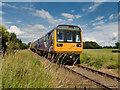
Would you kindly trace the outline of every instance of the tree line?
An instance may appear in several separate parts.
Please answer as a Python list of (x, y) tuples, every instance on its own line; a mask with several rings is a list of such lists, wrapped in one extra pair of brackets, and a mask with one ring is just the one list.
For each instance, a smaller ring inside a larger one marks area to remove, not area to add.
[(103, 47), (97, 44), (97, 42), (87, 41), (85, 42), (83, 42), (83, 48), (86, 49), (103, 49), (101, 48), (106, 49), (104, 48), (109, 49), (119, 49), (120, 47), (120, 43), (118, 42), (115, 43), (115, 46), (103, 46)]
[(15, 33), (9, 33), (5, 27), (1, 25), (0, 24), (0, 29), (2, 40), (1, 38), (2, 42), (2, 53), (3, 55), (11, 53), (15, 53), (16, 50), (22, 49), (26, 49), (30, 46), (26, 45), (26, 43), (24, 43), (19, 39), (17, 37)]

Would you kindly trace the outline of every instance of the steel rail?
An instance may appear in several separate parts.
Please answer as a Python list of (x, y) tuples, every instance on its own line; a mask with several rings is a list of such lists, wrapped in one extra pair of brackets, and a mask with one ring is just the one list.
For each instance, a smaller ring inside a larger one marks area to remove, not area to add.
[(74, 66), (85, 68), (83, 69), (89, 70), (93, 72), (96, 72), (102, 75), (104, 75), (111, 78), (115, 78), (119, 81), (117, 82), (120, 82), (120, 78), (116, 76), (111, 75), (100, 71), (90, 68), (87, 67), (79, 64), (77, 64)]

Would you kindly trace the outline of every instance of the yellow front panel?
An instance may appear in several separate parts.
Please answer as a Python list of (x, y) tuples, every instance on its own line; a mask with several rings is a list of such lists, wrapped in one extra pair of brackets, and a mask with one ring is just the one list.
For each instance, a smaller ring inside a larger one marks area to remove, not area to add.
[[(56, 34), (56, 30), (54, 30), (54, 51), (57, 53), (81, 53), (83, 50), (83, 44), (82, 35), (82, 31), (81, 34), (81, 38), (82, 42), (81, 40), (82, 43), (67, 43), (57, 42), (57, 41), (56, 37), (57, 38)], [(61, 47), (57, 47), (57, 44), (63, 44), (63, 46)], [(77, 44), (81, 44), (81, 47), (77, 47)]]

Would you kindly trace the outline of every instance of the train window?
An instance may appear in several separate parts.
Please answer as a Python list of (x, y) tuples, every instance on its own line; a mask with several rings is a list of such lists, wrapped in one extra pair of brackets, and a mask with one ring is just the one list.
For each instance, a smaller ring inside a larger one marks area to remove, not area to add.
[(57, 34), (57, 41), (59, 42), (60, 41), (64, 41), (63, 38), (63, 31), (58, 31)]
[(78, 42), (81, 42), (80, 37), (80, 32), (76, 32), (76, 40), (74, 41)]
[(71, 32), (66, 31), (68, 32), (66, 33), (67, 35), (67, 42), (72, 42), (72, 36)]

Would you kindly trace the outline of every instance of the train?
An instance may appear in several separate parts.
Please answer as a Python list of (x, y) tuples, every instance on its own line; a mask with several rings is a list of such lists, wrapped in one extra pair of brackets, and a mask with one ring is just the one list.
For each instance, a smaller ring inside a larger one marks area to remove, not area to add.
[[(76, 61), (76, 63), (80, 63), (80, 60), (79, 60), (81, 52), (83, 51), (83, 44), (82, 31), (80, 27), (73, 25), (59, 25), (53, 29), (42, 37), (35, 41), (31, 43), (30, 48), (33, 51), (41, 55), (41, 56), (45, 56), (47, 58), (51, 59), (52, 62), (54, 59), (54, 62), (60, 63), (64, 64), (72, 62), (70, 63), (72, 63)], [(77, 58), (77, 62), (76, 60)]]

